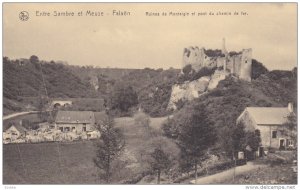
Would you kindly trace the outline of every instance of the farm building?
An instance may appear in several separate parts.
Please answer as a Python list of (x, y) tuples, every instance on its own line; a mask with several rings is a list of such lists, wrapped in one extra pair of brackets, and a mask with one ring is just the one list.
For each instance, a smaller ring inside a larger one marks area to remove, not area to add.
[(15, 124), (11, 124), (3, 133), (3, 140), (6, 142), (13, 142), (17, 140), (18, 139), (25, 139), (27, 134), (27, 129), (24, 128), (24, 127), (17, 123), (13, 123)]
[(93, 112), (91, 111), (58, 111), (55, 121), (55, 128), (58, 129), (63, 132), (77, 132), (75, 133), (82, 132), (93, 131), (95, 128), (95, 117)]
[(289, 134), (292, 134), (291, 131), (287, 133), (289, 130), (285, 124), (288, 122), (288, 115), (295, 115), (293, 108), (293, 104), (289, 103), (288, 107), (247, 107), (241, 114), (238, 118), (236, 122), (242, 122), (245, 124), (246, 130), (253, 130), (251, 131), (259, 130), (261, 137), (261, 146), (264, 148), (269, 148), (282, 149), (293, 148), (294, 143)]

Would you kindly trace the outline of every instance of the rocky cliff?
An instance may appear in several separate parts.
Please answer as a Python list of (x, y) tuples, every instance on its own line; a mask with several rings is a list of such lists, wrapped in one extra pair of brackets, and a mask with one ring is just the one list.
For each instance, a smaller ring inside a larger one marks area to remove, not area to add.
[(220, 81), (225, 79), (229, 74), (229, 72), (222, 70), (217, 70), (210, 76), (204, 76), (196, 80), (192, 81), (187, 81), (182, 84), (176, 84), (172, 86), (172, 90), (171, 95), (168, 106), (169, 111), (170, 110), (176, 110), (177, 108), (177, 103), (180, 101), (189, 101), (195, 99), (193, 98), (197, 98), (208, 91), (212, 90), (212, 89), (216, 88)]

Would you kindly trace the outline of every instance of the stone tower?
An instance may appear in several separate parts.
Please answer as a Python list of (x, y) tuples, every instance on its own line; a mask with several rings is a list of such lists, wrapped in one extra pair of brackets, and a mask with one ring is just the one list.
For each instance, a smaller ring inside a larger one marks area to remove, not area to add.
[(241, 65), (240, 74), (239, 78), (247, 81), (251, 82), (252, 66), (252, 50), (251, 48), (249, 49), (243, 49), (242, 54), (241, 61)]
[(223, 38), (222, 41), (222, 52), (225, 56), (223, 66), (223, 70), (226, 71), (227, 69), (227, 65), (228, 53), (226, 49), (225, 42), (225, 38)]
[(228, 53), (226, 49), (225, 42), (225, 38), (223, 38), (222, 41), (222, 52), (226, 57), (226, 53), (227, 55)]

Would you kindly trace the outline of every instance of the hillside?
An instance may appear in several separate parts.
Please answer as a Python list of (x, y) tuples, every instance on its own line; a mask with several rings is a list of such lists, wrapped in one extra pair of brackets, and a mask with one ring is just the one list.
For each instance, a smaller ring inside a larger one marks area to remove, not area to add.
[[(42, 72), (43, 74), (46, 88), (49, 97), (53, 99), (75, 99), (79, 102), (78, 109), (87, 109), (101, 111), (95, 107), (91, 101), (86, 101), (80, 102), (80, 99), (87, 99), (96, 98), (103, 99), (107, 98), (115, 85), (124, 85), (131, 86), (138, 95), (140, 102), (148, 113), (155, 116), (166, 115), (166, 107), (170, 94), (171, 87), (174, 83), (180, 70), (176, 69), (163, 70), (161, 69), (129, 69), (107, 68), (101, 68), (89, 66), (75, 66), (53, 61), (41, 61), (34, 55), (29, 59), (23, 59), (11, 60), (5, 56), (3, 59), (3, 76), (4, 84), (3, 88), (4, 106), (4, 114), (28, 110), (32, 110), (36, 109), (38, 102), (38, 97), (47, 95), (46, 94), (43, 84)], [(99, 109), (103, 109), (103, 105), (99, 105)], [(89, 106), (86, 108), (81, 107), (85, 105)]]
[[(179, 74), (180, 70), (171, 68), (167, 70), (159, 69), (127, 69), (105, 68), (97, 68), (89, 66), (80, 67), (60, 63), (26, 59), (14, 60), (9, 60), (7, 57), (3, 57), (3, 76), (4, 84), (3, 88), (4, 114), (26, 110), (31, 110), (37, 107), (37, 98), (45, 93), (42, 83), (41, 65), (47, 91), (50, 98), (70, 99), (75, 97), (79, 104), (73, 109), (82, 109), (86, 104), (88, 109), (99, 111), (104, 108), (101, 104), (99, 110), (94, 106), (91, 107), (94, 101), (88, 101), (80, 102), (80, 99), (85, 99), (98, 98), (103, 99), (108, 98), (114, 86), (118, 85), (131, 86), (138, 96), (138, 102), (145, 112), (154, 117), (164, 116), (170, 114), (171, 110), (167, 110), (172, 90), (173, 84), (181, 84), (187, 81), (194, 81), (203, 76), (210, 75), (213, 71), (203, 69), (198, 72), (190, 73), (184, 69), (183, 74)], [(289, 100), (296, 103), (296, 68), (292, 71), (268, 71), (259, 61), (252, 59), (252, 83), (235, 82), (238, 87), (235, 87), (237, 92), (244, 94), (248, 91), (248, 96), (253, 98), (255, 96), (260, 97), (250, 104), (261, 106), (285, 106)], [(222, 97), (222, 99), (231, 99), (235, 97), (237, 101), (244, 100), (242, 96), (233, 95), (222, 88), (228, 79), (226, 79), (214, 90), (212, 90), (203, 97), (209, 97), (207, 101), (211, 101), (210, 97), (214, 96), (214, 101), (227, 93), (228, 97)], [(180, 109), (185, 103), (185, 101), (178, 102)], [(240, 107), (241, 110), (247, 105), (246, 104)], [(99, 103), (93, 104), (98, 105)]]
[[(236, 125), (236, 121), (238, 117), (246, 107), (252, 106), (257, 107), (286, 107), (290, 101), (294, 104), (295, 110), (297, 110), (297, 77), (296, 68), (292, 71), (271, 71), (261, 75), (250, 82), (243, 81), (232, 77), (228, 77), (224, 80), (220, 81), (216, 88), (191, 101), (185, 103), (180, 110), (175, 113), (173, 119), (169, 122), (174, 123), (180, 123), (182, 116), (194, 109), (200, 109), (204, 106), (206, 108), (208, 117), (218, 132), (218, 139), (215, 148), (223, 152), (226, 148), (226, 141), (225, 137), (232, 127)], [(176, 136), (176, 134), (171, 131), (177, 131), (176, 125), (166, 125), (165, 127), (168, 137)], [(171, 128), (167, 127), (171, 126)]]
[(170, 69), (166, 70), (158, 69), (157, 70), (153, 69), (145, 68), (146, 69), (133, 71), (127, 75), (121, 78), (118, 82), (124, 85), (128, 85), (133, 87), (133, 89), (137, 92), (138, 96), (139, 103), (146, 113), (147, 113), (154, 117), (163, 116), (168, 114), (167, 108), (168, 102), (170, 98), (172, 85), (177, 81), (178, 73), (179, 75), (180, 70), (176, 69)]
[[(6, 56), (3, 59), (3, 86), (4, 112), (5, 114), (18, 111), (26, 110), (26, 109), (30, 110), (34, 109), (38, 97), (46, 95), (46, 91), (50, 98), (78, 98), (97, 97), (97, 95), (88, 82), (83, 81), (69, 70), (65, 65), (60, 63), (40, 61), (36, 60), (35, 62), (28, 60), (9, 60)], [(44, 79), (46, 89), (44, 89), (43, 81)], [(32, 101), (27, 101), (30, 97)]]
[(71, 72), (66, 66), (60, 63), (50, 62), (40, 62), (34, 63), (29, 61), (27, 62), (19, 62), (19, 60), (14, 60), (10, 61), (9, 59), (5, 58), (3, 60), (3, 65), (4, 97), (11, 99), (16, 99), (19, 97), (35, 97), (41, 95), (45, 95), (45, 92), (43, 84), (43, 75), (44, 77), (45, 83), (49, 97), (58, 97), (63, 98), (68, 97), (70, 98), (87, 97), (95, 96), (90, 85), (82, 80)]

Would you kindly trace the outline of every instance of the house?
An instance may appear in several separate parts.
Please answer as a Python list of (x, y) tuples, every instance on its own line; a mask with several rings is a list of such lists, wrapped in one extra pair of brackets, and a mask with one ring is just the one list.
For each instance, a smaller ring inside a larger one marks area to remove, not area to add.
[(12, 142), (17, 140), (18, 139), (25, 139), (27, 134), (27, 129), (23, 127), (23, 126), (18, 123), (12, 123), (14, 124), (10, 124), (10, 125), (3, 133), (3, 140), (6, 142)]
[(58, 111), (55, 121), (55, 128), (58, 129), (63, 132), (74, 132), (79, 133), (83, 132), (92, 131), (95, 129), (95, 117), (93, 112), (91, 111)]
[(293, 108), (293, 106), (290, 102), (287, 107), (247, 107), (241, 114), (238, 118), (236, 122), (242, 122), (245, 124), (246, 130), (256, 131), (256, 130), (260, 132), (261, 140), (261, 146), (264, 148), (287, 149), (288, 148), (293, 147), (294, 143), (289, 134), (285, 132), (289, 129), (284, 125), (288, 120), (288, 116), (291, 114), (295, 115)]

